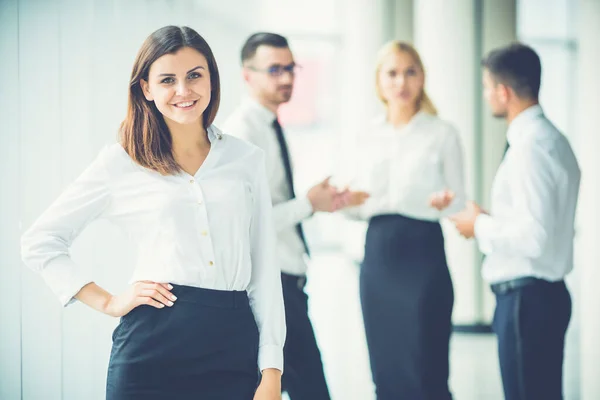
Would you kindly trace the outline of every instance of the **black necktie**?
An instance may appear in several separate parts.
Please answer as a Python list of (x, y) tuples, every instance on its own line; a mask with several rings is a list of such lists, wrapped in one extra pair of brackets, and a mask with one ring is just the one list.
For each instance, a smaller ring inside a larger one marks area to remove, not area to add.
[[(281, 153), (286, 178), (290, 191), (291, 198), (295, 198), (293, 179), (290, 161), (289, 154), (287, 146), (285, 139), (283, 135), (283, 131), (281, 126), (277, 119), (275, 119), (272, 125), (275, 130)], [(301, 223), (296, 224), (296, 229), (301, 239), (307, 254), (310, 254), (305, 237)]]

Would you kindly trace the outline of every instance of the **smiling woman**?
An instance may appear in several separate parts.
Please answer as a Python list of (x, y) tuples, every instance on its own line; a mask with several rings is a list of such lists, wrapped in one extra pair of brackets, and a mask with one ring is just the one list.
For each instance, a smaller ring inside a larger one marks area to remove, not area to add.
[[(169, 121), (184, 124), (200, 117), (210, 101), (210, 75), (207, 65), (206, 58), (195, 50), (190, 48), (183, 48), (176, 53), (163, 56), (153, 64), (149, 76), (149, 82), (141, 79), (141, 84), (147, 101), (154, 101), (157, 108)], [(157, 72), (172, 70), (177, 67), (177, 60), (192, 66), (195, 62), (201, 64), (181, 74), (163, 73)], [(181, 110), (194, 110), (194, 113), (177, 114), (172, 107)], [(194, 106), (199, 102), (199, 107)]]
[[(285, 326), (279, 268), (273, 260), (274, 233), (263, 152), (253, 145), (222, 133), (212, 124), (219, 105), (219, 77), (216, 63), (209, 46), (199, 34), (187, 27), (168, 26), (155, 32), (146, 40), (138, 54), (131, 77), (128, 113), (121, 127), (121, 142), (108, 147), (46, 211), (22, 237), (22, 256), (26, 265), (39, 272), (64, 306), (78, 300), (101, 312), (122, 319), (113, 334), (113, 344), (109, 362), (106, 393), (109, 400), (215, 398), (249, 400), (280, 400)], [(99, 286), (74, 263), (70, 255), (71, 244), (90, 222), (102, 218), (108, 219), (124, 230), (138, 252), (130, 287), (122, 294), (112, 295)]]
[[(141, 165), (158, 171), (163, 174), (172, 173), (179, 170), (180, 166), (176, 162), (172, 153), (172, 141), (169, 128), (175, 124), (182, 125), (201, 120), (203, 129), (207, 129), (214, 120), (220, 104), (220, 84), (218, 68), (214, 57), (208, 43), (191, 28), (167, 26), (158, 30), (148, 37), (139, 51), (135, 61), (130, 81), (130, 89), (127, 116), (120, 127), (123, 147), (132, 158)], [(143, 146), (141, 141), (147, 141)], [(185, 104), (191, 102), (195, 104)]]

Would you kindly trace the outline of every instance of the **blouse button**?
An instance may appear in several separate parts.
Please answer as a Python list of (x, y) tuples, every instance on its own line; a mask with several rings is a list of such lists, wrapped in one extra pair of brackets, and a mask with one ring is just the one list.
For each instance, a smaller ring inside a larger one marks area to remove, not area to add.
[(202, 236), (207, 236), (208, 232), (207, 231), (203, 231), (201, 232)]
[(213, 261), (209, 261), (209, 265), (212, 266), (214, 265), (214, 262)]
[(189, 183), (192, 184), (195, 182), (194, 179), (190, 179)]

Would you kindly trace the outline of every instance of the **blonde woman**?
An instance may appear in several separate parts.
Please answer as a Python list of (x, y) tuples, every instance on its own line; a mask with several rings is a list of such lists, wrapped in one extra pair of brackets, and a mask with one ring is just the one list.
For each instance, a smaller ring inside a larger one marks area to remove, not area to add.
[[(355, 188), (371, 194), (365, 204), (347, 210), (352, 216), (369, 221), (360, 281), (360, 292), (373, 378), (379, 400), (398, 399), (450, 399), (448, 354), (454, 295), (444, 250), (444, 240), (439, 220), (464, 207), (462, 151), (458, 133), (451, 125), (438, 117), (436, 109), (424, 90), (425, 77), (423, 64), (415, 49), (407, 43), (394, 41), (385, 45), (380, 51), (376, 71), (376, 91), (386, 111), (367, 131), (361, 146), (363, 151)], [(350, 204), (358, 199), (348, 199)]]

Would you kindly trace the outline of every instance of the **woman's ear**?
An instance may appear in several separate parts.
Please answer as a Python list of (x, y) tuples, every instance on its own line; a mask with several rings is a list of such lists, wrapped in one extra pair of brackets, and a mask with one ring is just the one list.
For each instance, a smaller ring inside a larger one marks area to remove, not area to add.
[(149, 90), (149, 87), (148, 82), (142, 79), (140, 81), (140, 85), (143, 93), (145, 97), (148, 101), (153, 101), (153, 97)]

